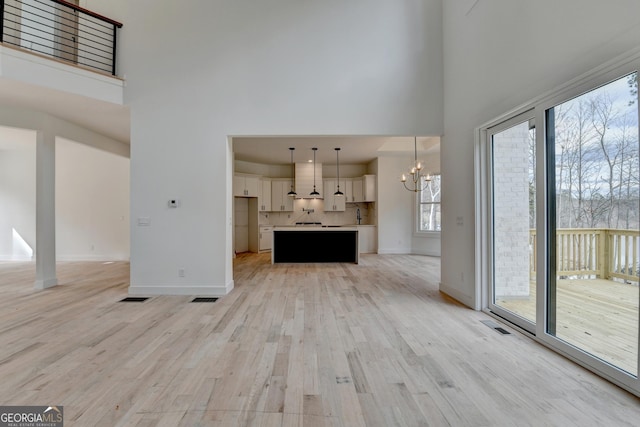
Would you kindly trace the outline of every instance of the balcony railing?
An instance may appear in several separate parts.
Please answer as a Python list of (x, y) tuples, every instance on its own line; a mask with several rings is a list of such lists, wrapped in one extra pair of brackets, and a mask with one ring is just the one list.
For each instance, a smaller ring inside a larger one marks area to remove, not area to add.
[[(604, 229), (556, 229), (556, 272), (557, 276), (585, 278), (592, 277), (610, 280), (615, 279), (632, 282), (639, 282), (640, 267), (638, 258), (640, 254), (639, 239), (640, 232), (636, 230)], [(536, 250), (537, 240), (535, 230), (530, 230), (530, 269), (531, 277), (535, 279), (536, 263)]]
[(0, 31), (0, 42), (85, 67), (116, 75), (116, 53), (117, 29), (122, 27), (121, 23), (62, 0), (0, 0), (0, 11), (2, 18), (2, 27)]

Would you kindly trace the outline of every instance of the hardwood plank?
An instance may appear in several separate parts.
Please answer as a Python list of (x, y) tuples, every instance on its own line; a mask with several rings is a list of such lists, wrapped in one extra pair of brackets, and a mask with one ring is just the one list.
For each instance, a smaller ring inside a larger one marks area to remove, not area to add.
[[(640, 417), (640, 400), (516, 332), (508, 336), (497, 334), (479, 321), (489, 319), (484, 313), (471, 311), (438, 292), (439, 260), (428, 256), (362, 255), (359, 264), (270, 264), (269, 254), (237, 256), (234, 266), (235, 290), (213, 304), (190, 304), (190, 297), (154, 297), (143, 303), (120, 303), (128, 288), (128, 263), (60, 263), (59, 271), (60, 286), (41, 292), (33, 290), (33, 264), (0, 263), (0, 401), (4, 404), (63, 404), (68, 425), (296, 426), (483, 425), (633, 425)], [(622, 334), (615, 339), (629, 347)], [(581, 291), (568, 295), (576, 301)]]

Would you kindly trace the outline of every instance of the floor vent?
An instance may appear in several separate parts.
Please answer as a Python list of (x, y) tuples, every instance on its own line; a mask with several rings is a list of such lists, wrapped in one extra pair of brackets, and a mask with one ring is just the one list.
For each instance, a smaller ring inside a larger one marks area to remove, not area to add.
[(149, 297), (126, 297), (119, 301), (120, 302), (143, 302), (149, 299)]
[(190, 302), (197, 303), (212, 303), (217, 301), (218, 299), (219, 298), (211, 297), (196, 297)]
[(489, 320), (483, 320), (482, 323), (491, 328), (504, 335), (506, 335), (511, 334), (511, 333), (494, 322)]

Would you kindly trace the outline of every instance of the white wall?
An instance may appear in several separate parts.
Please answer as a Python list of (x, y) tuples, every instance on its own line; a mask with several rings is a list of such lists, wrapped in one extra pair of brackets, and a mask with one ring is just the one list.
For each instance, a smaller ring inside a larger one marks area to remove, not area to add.
[(411, 253), (412, 247), (415, 198), (415, 193), (406, 191), (399, 180), (401, 175), (412, 162), (412, 159), (403, 157), (378, 157), (377, 209), (378, 221), (378, 254), (404, 254)]
[[(58, 260), (123, 260), (129, 258), (129, 159), (121, 154), (115, 154), (61, 138), (56, 138), (56, 254)], [(0, 260), (31, 260), (26, 248), (22, 247), (21, 239), (35, 252), (36, 244), (36, 132), (32, 130), (0, 127), (0, 233)], [(118, 144), (114, 143), (113, 152), (124, 152)], [(104, 141), (97, 141), (100, 145), (104, 145)]]
[(20, 46), (47, 55), (53, 55), (56, 53), (54, 49), (55, 45), (53, 32), (51, 26), (51, 20), (55, 18), (55, 9), (53, 4), (34, 0), (22, 0), (22, 25), (31, 27), (21, 33), (21, 37)]
[(640, 39), (640, 3), (636, 0), (567, 0), (560, 2), (553, 0), (517, 0), (498, 2), (469, 0), (455, 2), (445, 1), (443, 10), (445, 91), (444, 96), (445, 128), (442, 151), (443, 193), (442, 204), (443, 216), (441, 289), (471, 307), (480, 308), (474, 280), (474, 128), (637, 46)]
[(36, 215), (36, 138), (35, 131), (5, 128), (0, 129), (0, 260), (31, 260), (35, 251), (36, 237), (35, 233)]
[[(221, 294), (232, 288), (231, 189), (232, 158), (227, 135), (438, 135), (442, 134), (441, 0), (410, 0), (398, 1), (370, 0), (307, 2), (276, 0), (269, 2), (226, 0), (215, 2), (200, 0), (184, 3), (165, 0), (153, 2), (128, 2), (123, 18), (122, 71), (128, 77), (125, 97), (132, 110), (131, 166), (132, 228), (131, 293)], [(182, 207), (170, 210), (165, 206), (169, 197), (182, 199)], [(137, 217), (150, 218), (150, 226), (136, 227)], [(185, 278), (178, 278), (178, 266), (185, 266)]]
[(56, 138), (56, 254), (58, 260), (129, 260), (129, 159), (125, 157), (62, 138)]

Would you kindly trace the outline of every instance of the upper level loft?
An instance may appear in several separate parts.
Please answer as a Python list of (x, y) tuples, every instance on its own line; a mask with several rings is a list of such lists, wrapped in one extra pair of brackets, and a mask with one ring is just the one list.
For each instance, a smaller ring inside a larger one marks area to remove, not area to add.
[(117, 75), (117, 36), (122, 24), (114, 20), (78, 6), (78, 0), (0, 0), (0, 12), (2, 16), (2, 26), (0, 32), (0, 79), (13, 85), (32, 85), (122, 105), (124, 82)]

